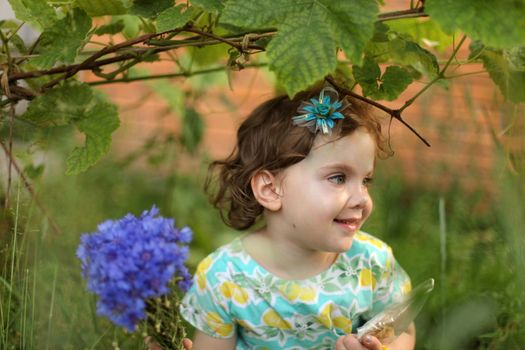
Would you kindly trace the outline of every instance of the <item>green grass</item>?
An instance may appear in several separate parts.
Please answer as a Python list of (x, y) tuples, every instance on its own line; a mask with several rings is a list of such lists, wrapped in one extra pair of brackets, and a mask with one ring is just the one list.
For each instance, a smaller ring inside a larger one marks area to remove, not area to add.
[[(195, 234), (190, 263), (192, 267), (207, 253), (236, 235), (222, 224), (217, 213), (208, 204), (202, 190), (202, 170), (190, 176), (142, 169), (123, 168), (118, 162), (108, 159), (85, 174), (74, 177), (51, 176), (42, 178), (39, 193), (50, 213), (62, 230), (62, 235), (55, 234), (46, 220), (22, 188), (15, 183), (10, 208), (2, 218), (0, 244), (0, 311), (0, 349), (110, 349), (117, 346), (121, 349), (142, 349), (143, 345), (141, 334), (131, 335), (113, 327), (109, 322), (95, 315), (95, 298), (86, 291), (75, 253), (80, 234), (95, 230), (96, 224), (108, 218), (118, 218), (129, 212), (137, 214), (155, 203), (160, 207), (162, 215), (176, 217), (178, 226), (190, 225)], [(414, 285), (432, 276), (436, 281), (436, 288), (417, 320), (418, 332), (418, 350), (483, 349), (520, 349), (525, 340), (523, 329), (525, 304), (524, 217), (525, 212), (523, 178), (507, 175), (501, 177), (499, 192), (491, 198), (479, 193), (466, 194), (457, 186), (445, 192), (427, 187), (421, 184), (408, 183), (392, 174), (384, 174), (374, 184), (375, 211), (365, 228), (391, 244), (398, 259), (412, 277)], [(447, 257), (443, 265), (443, 246)]]

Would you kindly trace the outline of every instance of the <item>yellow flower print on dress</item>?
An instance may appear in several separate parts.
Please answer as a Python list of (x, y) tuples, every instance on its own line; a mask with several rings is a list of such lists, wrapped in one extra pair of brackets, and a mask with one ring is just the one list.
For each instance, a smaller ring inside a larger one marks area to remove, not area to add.
[(219, 335), (225, 337), (227, 337), (231, 335), (233, 330), (233, 326), (234, 325), (225, 323), (224, 321), (220, 316), (220, 315), (214, 312), (208, 312), (206, 315), (206, 322), (209, 328)]
[(206, 287), (206, 273), (209, 269), (213, 261), (213, 259), (209, 256), (203, 260), (202, 261), (198, 266), (196, 270), (197, 282), (198, 286), (201, 291), (205, 289)]
[(321, 324), (328, 328), (332, 328), (333, 324), (331, 317), (331, 314), (333, 306), (332, 302), (327, 302), (326, 305), (322, 307), (320, 312), (317, 318)]
[(249, 299), (249, 295), (247, 291), (241, 287), (234, 283), (226, 281), (221, 284), (219, 289), (221, 293), (224, 297), (233, 301), (238, 304), (242, 305), (246, 305)]
[(363, 242), (367, 242), (378, 248), (382, 250), (384, 250), (388, 249), (388, 246), (382, 241), (372, 236), (362, 233), (363, 232), (359, 232), (355, 235), (355, 239), (356, 239)]
[(291, 329), (291, 326), (289, 322), (285, 320), (278, 314), (272, 309), (269, 309), (263, 314), (262, 319), (265, 324), (271, 327), (273, 327), (281, 329)]
[(361, 287), (371, 287), (373, 291), (374, 290), (376, 289), (376, 285), (377, 283), (375, 278), (371, 270), (365, 268), (360, 271), (359, 279), (359, 283)]
[(338, 307), (331, 302), (327, 302), (321, 309), (321, 311), (317, 317), (320, 323), (324, 325), (325, 327), (330, 329), (334, 327), (341, 329), (345, 334), (350, 334), (352, 331), (352, 321), (348, 318), (343, 315)]
[(293, 303), (298, 301), (306, 303), (315, 303), (317, 300), (317, 292), (315, 288), (311, 286), (302, 286), (295, 282), (288, 282), (278, 287), (279, 289), (287, 299)]

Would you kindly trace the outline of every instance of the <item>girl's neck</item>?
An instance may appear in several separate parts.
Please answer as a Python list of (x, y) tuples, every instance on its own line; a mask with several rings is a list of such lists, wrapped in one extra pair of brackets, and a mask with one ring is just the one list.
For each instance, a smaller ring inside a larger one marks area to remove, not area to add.
[(331, 252), (323, 252), (307, 250), (289, 241), (281, 239), (277, 234), (274, 235), (265, 228), (248, 235), (243, 238), (243, 245), (248, 254), (258, 263), (269, 272), (280, 278), (288, 280), (299, 280), (313, 277), (328, 269), (334, 263), (337, 258), (338, 254)]

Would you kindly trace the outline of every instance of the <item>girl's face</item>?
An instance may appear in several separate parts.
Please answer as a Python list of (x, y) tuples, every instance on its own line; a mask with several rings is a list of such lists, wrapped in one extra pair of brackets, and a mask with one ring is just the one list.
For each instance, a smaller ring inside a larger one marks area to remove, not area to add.
[(342, 138), (322, 135), (318, 136), (311, 151), (304, 160), (287, 168), (280, 174), (282, 180), (281, 195), (281, 209), (278, 214), (276, 230), (302, 249), (327, 252), (344, 252), (350, 249), (353, 237), (371, 213), (373, 204), (368, 192), (368, 185), (373, 175), (376, 146), (373, 139), (364, 128), (359, 128), (351, 134)]

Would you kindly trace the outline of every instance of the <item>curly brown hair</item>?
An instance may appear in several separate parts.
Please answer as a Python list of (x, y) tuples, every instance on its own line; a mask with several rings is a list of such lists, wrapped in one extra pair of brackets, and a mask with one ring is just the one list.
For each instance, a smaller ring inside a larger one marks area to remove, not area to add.
[[(304, 159), (309, 153), (317, 136), (307, 128), (295, 126), (292, 122), (292, 117), (296, 115), (301, 102), (319, 96), (321, 88), (316, 88), (298, 93), (292, 100), (286, 94), (273, 98), (261, 104), (248, 116), (240, 126), (237, 133), (237, 145), (227, 159), (214, 161), (210, 165), (205, 187), (206, 192), (210, 195), (210, 201), (220, 212), (222, 219), (228, 226), (241, 230), (249, 229), (263, 213), (263, 208), (257, 201), (252, 191), (251, 184), (252, 177), (261, 170), (267, 170), (274, 174)], [(337, 121), (335, 126), (332, 130), (332, 134), (341, 137), (347, 136), (360, 127), (365, 128), (373, 138), (377, 146), (377, 155), (387, 154), (380, 123), (370, 112), (369, 105), (348, 96), (343, 96), (349, 102), (349, 106), (341, 112), (345, 117), (342, 121)], [(217, 188), (212, 189), (215, 179)]]

